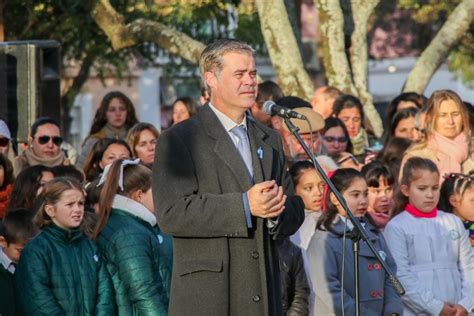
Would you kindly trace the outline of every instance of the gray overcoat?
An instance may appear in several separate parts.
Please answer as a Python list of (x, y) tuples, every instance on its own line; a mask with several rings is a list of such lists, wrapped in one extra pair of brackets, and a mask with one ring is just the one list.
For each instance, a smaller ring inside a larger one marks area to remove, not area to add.
[(160, 137), (156, 148), (153, 182), (153, 192), (158, 222), (163, 232), (173, 237), (174, 260), (169, 311), (171, 315), (282, 315), (277, 247), (273, 240), (295, 233), (304, 219), (304, 205), (299, 197), (293, 197), (293, 187), (287, 171), (283, 149), (279, 135), (248, 117), (247, 126), (251, 148), (255, 183), (273, 179), (282, 186), (289, 197), (277, 225), (272, 228), (267, 228), (267, 221), (260, 218), (252, 218), (253, 228), (247, 229), (242, 193), (247, 191), (252, 185), (243, 161), (227, 132), (209, 106), (205, 105), (196, 116), (167, 130)]

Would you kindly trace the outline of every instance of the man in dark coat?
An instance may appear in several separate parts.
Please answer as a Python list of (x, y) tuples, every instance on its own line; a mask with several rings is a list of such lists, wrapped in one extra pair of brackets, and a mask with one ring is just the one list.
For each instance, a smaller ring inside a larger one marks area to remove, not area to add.
[[(287, 172), (281, 141), (276, 132), (258, 123), (245, 113), (253, 106), (257, 92), (256, 70), (252, 47), (238, 41), (225, 39), (214, 42), (205, 48), (200, 59), (200, 68), (203, 80), (210, 92), (210, 102), (203, 107), (196, 116), (165, 131), (159, 139), (156, 152), (153, 185), (153, 190), (159, 225), (164, 233), (173, 236), (174, 263), (169, 311), (170, 315), (282, 315), (278, 257), (275, 240), (293, 234), (304, 220), (304, 206), (300, 197), (293, 197), (293, 187)], [(236, 133), (239, 128), (243, 129), (243, 134)]]

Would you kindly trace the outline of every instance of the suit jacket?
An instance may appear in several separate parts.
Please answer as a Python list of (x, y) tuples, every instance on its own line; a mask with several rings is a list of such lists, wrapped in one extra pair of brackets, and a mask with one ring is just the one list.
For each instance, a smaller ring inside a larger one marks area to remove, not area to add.
[(276, 227), (268, 228), (264, 219), (252, 217), (252, 230), (247, 227), (242, 196), (253, 184), (250, 179), (244, 163), (228, 134), (212, 110), (206, 104), (196, 116), (169, 129), (160, 136), (156, 151), (153, 184), (153, 192), (158, 222), (164, 233), (173, 236), (174, 263), (169, 311), (170, 315), (282, 315), (277, 246), (273, 240), (294, 234), (304, 219), (304, 206), (300, 197), (293, 197), (293, 188), (287, 170), (281, 141), (277, 133), (249, 118), (247, 127), (251, 148), (255, 183), (273, 179), (282, 186), (289, 197)]

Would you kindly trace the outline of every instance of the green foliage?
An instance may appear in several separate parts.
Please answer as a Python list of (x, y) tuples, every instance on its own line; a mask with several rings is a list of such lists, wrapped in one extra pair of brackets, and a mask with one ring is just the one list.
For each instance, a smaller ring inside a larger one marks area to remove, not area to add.
[[(433, 36), (442, 27), (444, 23), (457, 6), (462, 0), (399, 0), (399, 8), (411, 10), (412, 17), (418, 24), (429, 26), (433, 31)], [(472, 85), (474, 84), (474, 27), (471, 26), (470, 30), (464, 35), (459, 44), (452, 50), (448, 59), (448, 68), (452, 71), (466, 83)]]
[(470, 86), (474, 88), (474, 30), (471, 28), (470, 32), (462, 39), (460, 45), (453, 50), (450, 55), (448, 61), (448, 65), (449, 69), (462, 78), (462, 80)]
[[(171, 76), (188, 71), (195, 72), (197, 67), (177, 57), (169, 54), (152, 43), (144, 43), (130, 48), (113, 51), (109, 40), (92, 18), (90, 12), (95, 0), (5, 0), (4, 19), (6, 41), (23, 40), (40, 40), (53, 39), (61, 42), (61, 53), (63, 57), (63, 70), (72, 60), (79, 64), (85, 60), (92, 61), (99, 77), (103, 79), (109, 75), (122, 79), (130, 75), (130, 61), (135, 60), (143, 67), (154, 65), (162, 68), (166, 74)], [(122, 15), (126, 24), (139, 19), (146, 19), (159, 22), (185, 33), (205, 44), (216, 38), (229, 37), (236, 37), (247, 41), (254, 45), (262, 47), (264, 42), (255, 8), (252, 1), (222, 0), (172, 0), (168, 1), (154, 0), (111, 0), (110, 3), (116, 11)]]
[[(263, 36), (260, 31), (260, 25), (258, 15), (252, 1), (224, 0), (189, 0), (151, 1), (138, 0), (129, 2), (129, 6), (121, 7), (115, 3), (111, 2), (115, 9), (125, 17), (126, 24), (140, 18), (147, 19), (171, 26), (175, 30), (182, 32), (201, 42), (206, 44), (218, 38), (235, 38), (243, 40), (256, 47), (258, 51), (263, 51), (264, 43)], [(185, 73), (197, 74), (197, 66), (171, 54), (152, 43), (144, 43), (138, 50), (145, 56), (153, 55), (162, 57), (158, 59), (149, 60), (150, 63), (161, 68), (165, 75), (172, 76)]]
[(30, 0), (10, 0), (5, 3), (4, 15), (5, 33), (6, 41), (27, 40), (58, 40), (61, 44), (61, 52), (63, 59), (63, 69), (67, 67), (72, 60), (79, 64), (86, 59), (93, 63), (98, 74), (102, 79), (110, 75), (123, 78), (129, 74), (128, 60), (139, 55), (138, 49), (126, 49), (118, 51), (113, 51), (105, 34), (100, 30), (90, 14), (90, 5), (87, 1), (59, 0), (36, 1)]

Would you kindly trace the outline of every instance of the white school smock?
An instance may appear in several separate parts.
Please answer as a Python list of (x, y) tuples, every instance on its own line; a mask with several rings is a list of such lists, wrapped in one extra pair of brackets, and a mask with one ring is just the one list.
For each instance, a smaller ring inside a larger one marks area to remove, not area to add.
[(474, 302), (474, 255), (468, 238), (468, 234), (461, 221), (457, 216), (438, 210), (435, 218), (425, 218), (415, 217), (405, 211), (393, 218), (387, 225), (383, 234), (397, 265), (397, 275), (405, 289), (406, 294), (402, 296), (405, 316), (416, 315), (439, 315), (444, 303), (449, 302), (462, 305), (469, 313), (472, 309)]

